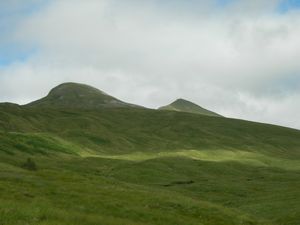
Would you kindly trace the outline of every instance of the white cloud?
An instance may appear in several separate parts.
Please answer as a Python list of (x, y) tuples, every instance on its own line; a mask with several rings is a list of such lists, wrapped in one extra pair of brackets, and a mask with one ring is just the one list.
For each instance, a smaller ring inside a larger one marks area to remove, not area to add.
[(26, 45), (36, 45), (40, 51), (24, 64), (14, 64), (0, 71), (0, 100), (28, 101), (39, 97), (56, 84), (66, 81), (74, 81), (88, 83), (122, 99), (150, 107), (156, 107), (168, 103), (178, 97), (185, 97), (209, 108), (228, 116), (280, 124), (300, 128), (299, 119), (300, 110), (296, 103), (300, 100), (300, 91), (295, 84), (290, 85), (291, 81), (300, 81), (300, 67), (298, 61), (300, 57), (300, 15), (293, 13), (281, 15), (274, 13), (279, 1), (238, 1), (222, 10), (204, 1), (198, 1), (196, 5), (185, 5), (180, 1), (174, 1), (168, 4), (157, 1), (134, 1), (101, 0), (81, 1), (60, 0), (54, 1), (42, 11), (22, 20), (16, 29), (14, 39)]

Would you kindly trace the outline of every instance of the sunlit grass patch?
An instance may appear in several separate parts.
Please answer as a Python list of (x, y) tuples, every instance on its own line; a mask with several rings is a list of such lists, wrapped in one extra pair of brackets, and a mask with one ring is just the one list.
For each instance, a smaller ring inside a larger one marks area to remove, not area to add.
[(154, 159), (158, 158), (177, 157), (184, 157), (196, 160), (199, 160), (217, 162), (232, 161), (250, 165), (255, 166), (272, 167), (291, 170), (300, 170), (300, 160), (278, 159), (278, 158), (265, 155), (258, 153), (243, 151), (219, 150), (184, 150), (180, 151), (162, 151), (154, 153), (144, 152), (138, 152), (126, 154), (118, 155), (94, 155), (86, 154), (85, 157), (98, 157), (114, 159), (134, 161), (142, 161)]

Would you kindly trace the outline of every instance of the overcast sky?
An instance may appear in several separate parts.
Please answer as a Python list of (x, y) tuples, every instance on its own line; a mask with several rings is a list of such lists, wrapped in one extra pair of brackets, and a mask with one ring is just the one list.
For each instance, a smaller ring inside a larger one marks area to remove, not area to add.
[(63, 82), (71, 81), (89, 84), (125, 101), (153, 108), (168, 104), (178, 98), (185, 98), (225, 116), (282, 125), (300, 129), (300, 0), (122, 0), (12, 0), (0, 2), (0, 101), (23, 104), (44, 96), (53, 87)]

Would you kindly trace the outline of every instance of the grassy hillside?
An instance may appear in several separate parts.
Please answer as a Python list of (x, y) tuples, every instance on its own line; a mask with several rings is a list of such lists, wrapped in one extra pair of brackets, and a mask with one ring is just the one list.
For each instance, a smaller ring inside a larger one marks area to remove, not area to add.
[(140, 151), (170, 151), (186, 149), (187, 150), (206, 150), (210, 149), (215, 150), (236, 150), (275, 155), (282, 157), (292, 158), (299, 157), (300, 133), (298, 130), (275, 126), (232, 119), (201, 116), (195, 114), (160, 111), (141, 109), (115, 109), (85, 110), (34, 108), (27, 108), (16, 106), (7, 107), (0, 105), (0, 129), (4, 131), (27, 133), (45, 133), (54, 135), (63, 139), (79, 145), (83, 148), (88, 148), (95, 152), (126, 153)]
[[(140, 109), (111, 109), (87, 110), (31, 108), (3, 103), (0, 107), (0, 183), (1, 195), (0, 216), (2, 224), (131, 224), (264, 224), (290, 224), (297, 225), (300, 218), (300, 182), (300, 132), (292, 129), (231, 119), (202, 116), (194, 114)], [(32, 158), (37, 165), (38, 171), (31, 171), (22, 167), (28, 157)]]
[[(0, 224), (7, 225), (61, 225), (66, 224), (151, 225), (257, 225), (298, 225), (300, 220), (300, 131), (292, 129), (259, 123), (173, 111), (160, 111), (128, 106), (124, 107), (74, 107), (76, 95), (69, 87), (67, 93), (63, 92), (62, 96), (71, 96), (65, 106), (58, 104), (49, 105), (49, 96), (39, 102), (25, 106), (6, 103), (0, 106)], [(28, 165), (28, 157), (34, 166)], [(87, 89), (83, 86), (85, 94)], [(55, 89), (56, 94), (61, 93)]]
[(186, 100), (182, 99), (177, 99), (177, 100), (170, 104), (159, 108), (159, 110), (177, 111), (180, 112), (186, 112), (198, 114), (209, 116), (212, 116), (221, 117), (221, 115), (203, 108), (196, 104)]

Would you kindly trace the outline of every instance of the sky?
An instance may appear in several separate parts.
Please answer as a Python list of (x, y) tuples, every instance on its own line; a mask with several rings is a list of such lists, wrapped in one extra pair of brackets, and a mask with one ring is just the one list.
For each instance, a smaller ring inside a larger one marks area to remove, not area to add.
[(170, 103), (178, 98), (184, 98), (225, 116), (292, 127), (300, 130), (300, 0), (129, 0), (16, 0), (4, 1), (0, 0), (0, 102), (10, 102), (24, 104), (45, 96), (52, 87), (64, 82), (78, 82), (91, 85), (122, 100), (152, 108), (156, 108)]

